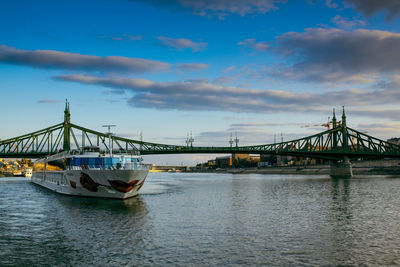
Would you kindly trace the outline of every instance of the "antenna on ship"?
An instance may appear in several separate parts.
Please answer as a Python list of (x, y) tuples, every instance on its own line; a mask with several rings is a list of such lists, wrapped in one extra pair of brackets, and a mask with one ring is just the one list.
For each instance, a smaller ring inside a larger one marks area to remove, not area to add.
[(109, 139), (109, 152), (111, 159), (112, 157), (112, 152), (113, 148), (112, 147), (113, 143), (112, 140), (112, 136), (111, 127), (116, 127), (116, 125), (104, 125), (101, 127), (106, 127), (108, 128), (108, 132), (106, 134), (108, 135)]

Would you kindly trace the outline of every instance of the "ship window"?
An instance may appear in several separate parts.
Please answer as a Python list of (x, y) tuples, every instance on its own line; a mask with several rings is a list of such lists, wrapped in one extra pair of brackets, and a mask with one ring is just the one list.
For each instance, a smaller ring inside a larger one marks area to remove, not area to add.
[(74, 162), (75, 161), (74, 163), (76, 163), (73, 165), (78, 166), (82, 165), (81, 164), (81, 158), (75, 158)]
[(114, 166), (118, 165), (116, 164), (120, 162), (119, 158), (112, 158), (112, 165)]
[(111, 166), (111, 158), (105, 158), (105, 167), (107, 168)]
[(102, 166), (103, 164), (103, 159), (101, 158), (95, 158), (95, 165), (98, 166)]
[(82, 158), (81, 161), (81, 165), (88, 165), (89, 163), (89, 159), (87, 158)]
[(95, 165), (95, 158), (89, 158), (89, 164), (90, 166)]

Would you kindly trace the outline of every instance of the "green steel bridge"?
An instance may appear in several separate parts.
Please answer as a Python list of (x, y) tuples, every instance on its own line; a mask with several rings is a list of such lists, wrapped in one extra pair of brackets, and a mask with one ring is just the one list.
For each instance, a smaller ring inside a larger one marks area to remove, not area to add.
[(0, 158), (38, 158), (45, 157), (66, 151), (81, 150), (87, 146), (97, 146), (103, 151), (110, 151), (144, 155), (155, 154), (207, 153), (241, 153), (264, 154), (287, 155), (326, 159), (340, 161), (344, 159), (393, 158), (400, 158), (400, 146), (371, 136), (346, 126), (346, 116), (343, 107), (342, 121), (338, 124), (334, 111), (332, 122), (333, 128), (310, 136), (294, 140), (279, 143), (245, 146), (216, 147), (184, 146), (152, 143), (120, 137), (88, 129), (70, 122), (70, 109), (67, 101), (64, 113), (64, 121), (48, 128), (5, 140), (0, 140)]

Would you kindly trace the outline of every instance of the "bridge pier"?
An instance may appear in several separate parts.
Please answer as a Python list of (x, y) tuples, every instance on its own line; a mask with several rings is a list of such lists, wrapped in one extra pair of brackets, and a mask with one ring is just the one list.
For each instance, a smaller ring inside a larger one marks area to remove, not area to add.
[(352, 167), (351, 163), (348, 157), (344, 157), (344, 159), (340, 161), (332, 162), (331, 161), (330, 170), (330, 174), (332, 178), (350, 178), (353, 176)]

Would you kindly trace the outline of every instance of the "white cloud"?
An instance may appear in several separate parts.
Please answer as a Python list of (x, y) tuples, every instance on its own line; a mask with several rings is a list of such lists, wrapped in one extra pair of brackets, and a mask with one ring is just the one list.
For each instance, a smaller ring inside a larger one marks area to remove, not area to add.
[(215, 16), (223, 20), (227, 15), (232, 14), (243, 16), (251, 14), (264, 14), (272, 10), (278, 9), (278, 4), (286, 3), (289, 0), (217, 0), (219, 1), (211, 0), (135, 0), (174, 10), (182, 9), (200, 16)]
[[(189, 110), (227, 111), (241, 113), (245, 112), (252, 113), (266, 113), (287, 112), (291, 113), (302, 112), (317, 112), (326, 111), (327, 107), (344, 105), (352, 107), (354, 113), (363, 116), (390, 118), (396, 120), (400, 118), (400, 112), (395, 113), (389, 109), (370, 108), (373, 106), (378, 107), (384, 105), (397, 105), (400, 101), (400, 79), (396, 76), (389, 82), (380, 84), (376, 89), (361, 90), (357, 89), (340, 90), (321, 93), (306, 92), (296, 93), (279, 90), (262, 90), (249, 88), (222, 86), (199, 81), (195, 82), (157, 82), (145, 79), (133, 78), (104, 78), (80, 75), (63, 75), (54, 78), (58, 80), (103, 86), (109, 88), (129, 92), (133, 95), (127, 98), (128, 105), (139, 107), (160, 109)], [(365, 106), (370, 107), (365, 110)]]
[(337, 15), (330, 20), (336, 25), (341, 28), (353, 28), (357, 26), (364, 26), (366, 25), (365, 21), (357, 19), (353, 17), (352, 19), (346, 18), (339, 15)]
[(142, 35), (136, 36), (129, 34), (124, 34), (115, 36), (111, 36), (103, 35), (98, 37), (102, 39), (107, 39), (115, 41), (138, 41), (143, 40), (143, 36)]
[(237, 68), (233, 65), (229, 67), (228, 67), (221, 71), (224, 73), (228, 73), (233, 71)]
[(288, 32), (276, 38), (276, 45), (273, 50), (281, 56), (288, 60), (289, 63), (268, 68), (264, 74), (273, 77), (310, 82), (352, 83), (370, 83), (383, 76), (392, 75), (400, 70), (400, 53), (396, 50), (400, 45), (400, 34), (386, 31), (360, 29), (352, 31), (347, 31), (339, 29), (310, 28), (302, 32)]
[(233, 83), (238, 80), (237, 79), (236, 77), (228, 76), (223, 76), (216, 78), (213, 82), (217, 84), (228, 85)]
[(363, 123), (358, 125), (356, 129), (361, 131), (369, 135), (375, 136), (379, 136), (380, 138), (387, 139), (394, 137), (399, 137), (400, 135), (400, 123), (398, 122), (381, 122), (379, 123)]
[(38, 101), (38, 103), (45, 104), (55, 104), (60, 102), (60, 101), (52, 99), (42, 99)]
[(247, 39), (238, 43), (238, 45), (243, 47), (248, 48), (259, 51), (266, 52), (269, 50), (270, 46), (268, 42), (256, 42), (256, 39), (250, 38), (252, 39)]
[(164, 36), (160, 36), (156, 38), (159, 40), (159, 45), (170, 47), (180, 50), (190, 48), (193, 52), (197, 52), (203, 50), (207, 47), (207, 43), (203, 42), (195, 42), (191, 40), (184, 38), (173, 38)]
[(186, 71), (196, 71), (208, 68), (208, 65), (203, 63), (181, 63), (176, 66), (178, 69)]
[(170, 69), (170, 64), (163, 62), (139, 58), (134, 58), (118, 56), (108, 56), (104, 57), (57, 51), (53, 50), (36, 50), (34, 51), (11, 48), (4, 45), (0, 45), (0, 63), (3, 63), (17, 65), (25, 65), (40, 68), (46, 68), (89, 71), (112, 72), (142, 73), (147, 72), (153, 72), (166, 71)]

